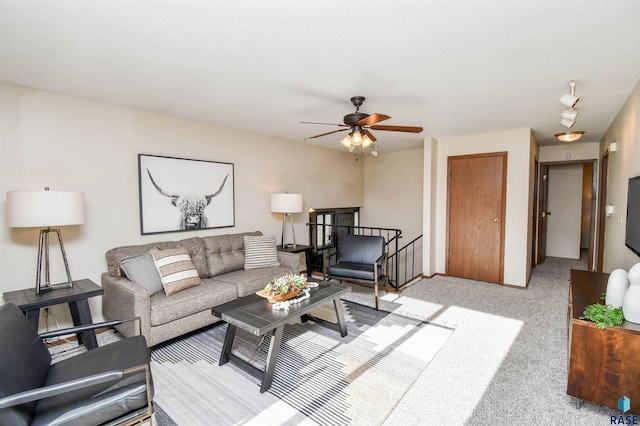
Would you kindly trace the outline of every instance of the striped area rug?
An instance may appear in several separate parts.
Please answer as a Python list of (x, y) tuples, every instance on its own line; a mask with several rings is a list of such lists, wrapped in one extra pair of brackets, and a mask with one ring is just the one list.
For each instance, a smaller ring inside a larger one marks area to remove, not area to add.
[[(282, 347), (278, 358), (272, 387), (262, 395), (259, 391), (259, 380), (230, 363), (223, 366), (217, 365), (227, 325), (221, 323), (153, 348), (151, 365), (155, 389), (156, 420), (159, 425), (231, 425), (244, 424), (267, 425), (379, 425), (384, 421), (453, 332), (451, 327), (434, 324), (344, 301), (348, 335), (342, 339), (338, 333), (311, 322), (291, 324), (285, 328)], [(270, 337), (261, 339), (238, 329), (233, 349), (234, 353), (257, 366), (264, 367)], [(313, 314), (334, 321), (332, 305), (328, 303), (327, 308)]]

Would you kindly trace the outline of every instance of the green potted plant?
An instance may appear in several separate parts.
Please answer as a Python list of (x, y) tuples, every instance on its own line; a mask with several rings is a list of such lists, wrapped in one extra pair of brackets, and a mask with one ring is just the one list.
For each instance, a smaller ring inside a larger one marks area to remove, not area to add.
[(597, 303), (586, 307), (584, 312), (580, 319), (583, 319), (595, 322), (598, 329), (604, 329), (608, 326), (616, 326), (622, 324), (624, 321), (624, 316), (621, 308), (615, 308), (610, 305), (604, 305)]

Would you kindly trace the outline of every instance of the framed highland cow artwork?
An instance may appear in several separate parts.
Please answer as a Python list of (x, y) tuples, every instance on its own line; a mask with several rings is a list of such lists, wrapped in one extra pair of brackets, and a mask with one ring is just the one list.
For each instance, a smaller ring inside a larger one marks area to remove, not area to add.
[(140, 216), (141, 235), (229, 227), (235, 226), (234, 179), (234, 165), (229, 163), (139, 154), (138, 165)]

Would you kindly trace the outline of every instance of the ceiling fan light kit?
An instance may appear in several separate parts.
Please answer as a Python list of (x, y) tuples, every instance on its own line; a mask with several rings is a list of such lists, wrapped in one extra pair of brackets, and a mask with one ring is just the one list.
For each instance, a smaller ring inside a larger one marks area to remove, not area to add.
[(349, 134), (342, 139), (340, 143), (346, 148), (351, 148), (352, 146), (352, 142)]
[[(572, 128), (576, 121), (578, 115), (578, 111), (574, 109), (575, 106), (579, 100), (575, 95), (576, 80), (571, 80), (569, 85), (570, 87), (570, 94), (565, 94), (560, 97), (560, 103), (568, 107), (568, 108), (561, 113), (561, 119), (560, 124), (568, 128)], [(579, 140), (584, 135), (585, 131), (569, 131), (565, 132), (561, 132), (554, 135), (559, 141), (570, 143)]]
[[(421, 127), (407, 126), (395, 126), (389, 125), (379, 126), (376, 124), (392, 117), (382, 114), (377, 113), (369, 114), (359, 112), (359, 108), (366, 99), (362, 96), (355, 96), (350, 99), (356, 109), (355, 113), (346, 114), (343, 118), (343, 124), (336, 124), (312, 122), (300, 122), (304, 124), (311, 124), (336, 125), (344, 128), (316, 135), (305, 139), (312, 139), (339, 132), (348, 131), (350, 132), (339, 142), (346, 148), (353, 153), (356, 147), (366, 148), (370, 146), (377, 140), (369, 129), (385, 131), (395, 131), (411, 133), (420, 133), (424, 129)], [(376, 145), (375, 154), (376, 157), (378, 153)]]

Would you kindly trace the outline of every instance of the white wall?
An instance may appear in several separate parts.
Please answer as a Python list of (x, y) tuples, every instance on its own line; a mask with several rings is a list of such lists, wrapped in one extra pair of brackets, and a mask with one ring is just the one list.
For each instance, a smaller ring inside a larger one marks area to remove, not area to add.
[(582, 176), (583, 168), (582, 164), (570, 164), (553, 166), (549, 167), (548, 180), (548, 210), (550, 214), (547, 218), (547, 227), (546, 256), (580, 259), (580, 241), (582, 206)]
[(599, 142), (579, 142), (569, 143), (561, 145), (543, 146), (539, 148), (539, 160), (541, 163), (546, 162), (581, 161), (582, 160), (596, 160), (599, 156)]
[[(446, 251), (446, 235), (447, 213), (446, 209), (447, 189), (447, 160), (449, 156), (508, 151), (506, 202), (504, 273), (504, 284), (525, 287), (530, 273), (531, 209), (532, 197), (531, 184), (533, 151), (530, 129), (518, 129), (508, 131), (442, 138), (432, 145), (436, 152), (437, 157), (436, 210), (434, 220), (436, 233), (432, 236), (435, 240), (435, 272), (445, 273)], [(424, 230), (432, 229), (432, 223), (424, 223)], [(433, 171), (425, 170), (425, 175)]]
[[(397, 152), (382, 153), (377, 157), (365, 156), (364, 175), (364, 194), (365, 204), (361, 211), (361, 223), (367, 226), (402, 229), (402, 238), (399, 243), (400, 248), (422, 234), (423, 206), (423, 149)], [(422, 241), (416, 247), (416, 255), (415, 274), (423, 273), (422, 262)]]
[[(14, 190), (37, 190), (48, 186), (53, 190), (83, 191), (86, 199), (86, 225), (62, 229), (72, 275), (75, 279), (88, 278), (99, 283), (101, 273), (106, 270), (105, 251), (114, 246), (256, 230), (279, 236), (281, 232), (282, 215), (270, 213), (270, 193), (286, 191), (304, 194), (304, 210), (312, 206), (344, 207), (364, 204), (363, 163), (346, 151), (325, 149), (155, 113), (7, 84), (0, 84), (0, 241), (0, 292), (34, 287), (38, 230), (29, 228), (7, 228), (6, 223), (6, 192)], [(139, 153), (235, 163), (235, 228), (141, 236), (139, 226), (137, 157)], [(294, 215), (298, 242), (308, 242), (307, 214)], [(101, 309), (99, 297), (91, 301), (93, 315), (99, 316)], [(62, 270), (53, 270), (52, 282), (62, 281), (64, 274)], [(57, 265), (56, 250), (52, 249), (52, 267)]]
[(606, 203), (614, 205), (615, 213), (606, 219), (604, 251), (604, 271), (609, 272), (617, 268), (628, 269), (636, 263), (640, 262), (640, 258), (624, 245), (626, 222), (627, 190), (629, 177), (640, 176), (640, 81), (639, 81), (600, 142), (600, 152), (604, 153), (612, 142), (617, 142), (617, 152), (609, 154), (607, 198)]

